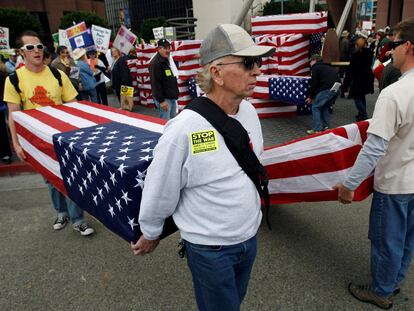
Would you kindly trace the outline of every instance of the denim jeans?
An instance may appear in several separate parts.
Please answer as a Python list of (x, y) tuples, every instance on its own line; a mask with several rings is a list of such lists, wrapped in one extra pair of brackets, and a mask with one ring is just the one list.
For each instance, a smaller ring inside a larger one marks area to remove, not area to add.
[(79, 94), (81, 98), (81, 100), (92, 101), (90, 102), (98, 103), (97, 93), (96, 88), (94, 88), (90, 90), (79, 91)]
[(176, 115), (177, 104), (177, 100), (171, 99), (165, 99), (166, 102), (167, 100), (168, 105), (168, 109), (169, 110), (165, 111), (160, 107), (160, 102), (154, 99), (155, 104), (158, 109), (160, 116), (160, 118), (167, 120), (174, 118)]
[(256, 237), (253, 237), (245, 242), (233, 245), (219, 246), (212, 246), (193, 244), (185, 241), (187, 253), (187, 262), (192, 274), (193, 282), (197, 304), (200, 311), (233, 311), (240, 310), (240, 306), (246, 294), (251, 272), (256, 255)]
[(413, 257), (414, 245), (414, 194), (400, 194), (390, 195), (374, 191), (370, 215), (369, 234), (369, 238), (371, 241), (371, 260), (372, 290), (378, 295), (382, 297), (388, 297), (399, 285), (404, 278)]
[(73, 201), (66, 197), (60, 192), (52, 185), (48, 182), (46, 182), (52, 202), (53, 206), (57, 213), (57, 217), (62, 217), (69, 216), (71, 220), (73, 225), (77, 225), (83, 223), (84, 223), (84, 215), (83, 210), (78, 207)]
[(324, 90), (319, 92), (315, 97), (313, 101), (311, 106), (312, 110), (313, 124), (314, 122), (313, 129), (316, 131), (322, 131), (326, 127), (330, 128), (330, 116), (329, 107), (334, 105), (336, 100), (339, 94), (339, 92), (332, 91), (328, 90)]
[(358, 120), (364, 120), (368, 118), (368, 117), (366, 109), (366, 99), (364, 95), (363, 96), (355, 97), (354, 98), (355, 105), (358, 111), (358, 115), (357, 116)]

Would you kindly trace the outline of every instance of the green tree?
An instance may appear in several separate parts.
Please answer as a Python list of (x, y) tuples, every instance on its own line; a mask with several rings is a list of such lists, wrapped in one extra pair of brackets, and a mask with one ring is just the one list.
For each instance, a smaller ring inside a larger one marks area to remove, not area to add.
[(162, 27), (160, 26), (165, 27), (167, 26), (167, 21), (165, 17), (160, 17), (156, 18), (149, 18), (144, 20), (141, 27), (141, 38), (145, 40), (147, 42), (154, 39), (154, 36), (152, 30), (153, 28)]
[(25, 30), (32, 30), (39, 34), (42, 39), (46, 36), (38, 19), (25, 10), (8, 8), (0, 8), (0, 26), (9, 28), (9, 37), (10, 47), (15, 47), (15, 41), (17, 37), (21, 33)]
[(84, 21), (89, 29), (89, 26), (90, 28), (92, 24), (103, 27), (108, 28), (108, 25), (106, 21), (94, 12), (76, 11), (78, 12), (74, 12), (66, 14), (61, 18), (60, 25), (60, 29), (65, 29), (78, 23)]
[[(309, 0), (301, 1), (303, 0), (284, 0), (283, 5), (283, 14), (298, 13), (302, 13), (309, 12)], [(272, 0), (264, 4), (263, 15), (274, 15), (281, 14), (281, 1)], [(327, 10), (327, 6), (318, 4), (314, 7), (316, 11), (322, 11)]]

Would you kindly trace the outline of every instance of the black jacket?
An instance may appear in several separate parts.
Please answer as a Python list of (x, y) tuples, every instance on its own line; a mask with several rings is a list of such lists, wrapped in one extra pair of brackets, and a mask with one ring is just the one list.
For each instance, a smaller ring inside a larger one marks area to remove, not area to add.
[(128, 56), (124, 55), (117, 60), (113, 66), (111, 73), (111, 78), (112, 86), (118, 97), (119, 97), (121, 86), (122, 85), (128, 86), (132, 86), (132, 80), (129, 69), (127, 64)]
[(350, 63), (348, 70), (346, 74), (349, 75), (350, 82), (350, 86), (349, 95), (352, 97), (360, 97), (370, 93), (374, 93), (374, 75), (371, 66), (372, 66), (373, 54), (369, 49), (365, 48), (363, 50), (357, 51), (351, 56)]
[(317, 62), (312, 66), (311, 71), (311, 83), (309, 97), (313, 99), (320, 92), (329, 89), (333, 86), (335, 82), (340, 82), (340, 79), (337, 70), (328, 64), (321, 62)]
[(162, 102), (166, 99), (178, 99), (179, 92), (176, 78), (173, 74), (169, 65), (169, 61), (158, 53), (157, 53), (151, 61), (149, 67), (151, 81), (152, 95), (158, 102)]

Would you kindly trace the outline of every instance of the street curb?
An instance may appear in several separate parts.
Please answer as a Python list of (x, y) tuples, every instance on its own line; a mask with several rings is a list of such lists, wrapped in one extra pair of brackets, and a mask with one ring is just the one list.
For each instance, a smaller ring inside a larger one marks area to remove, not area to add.
[(0, 164), (0, 176), (13, 176), (30, 173), (38, 174), (36, 170), (29, 164), (25, 162), (14, 162), (10, 164)]

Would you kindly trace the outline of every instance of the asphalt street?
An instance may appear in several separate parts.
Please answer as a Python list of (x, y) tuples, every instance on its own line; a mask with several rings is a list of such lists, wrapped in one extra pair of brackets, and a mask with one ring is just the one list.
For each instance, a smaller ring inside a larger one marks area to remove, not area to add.
[[(154, 253), (143, 257), (134, 257), (127, 243), (113, 234), (92, 217), (87, 216), (88, 221), (97, 231), (92, 237), (82, 237), (69, 226), (57, 233), (51, 228), (56, 214), (51, 206), (46, 187), (40, 175), (27, 173), (14, 176), (0, 176), (0, 310), (80, 310), (84, 311), (127, 310), (196, 310), (190, 275), (186, 262), (177, 255), (178, 233), (163, 240)], [(258, 231), (258, 252), (249, 288), (242, 310), (377, 310), (377, 308), (357, 301), (348, 294), (347, 285), (350, 281), (368, 283), (370, 274), (369, 261), (370, 245), (367, 235), (370, 198), (362, 202), (344, 206), (336, 202), (306, 203), (275, 206), (270, 211), (271, 231), (264, 222)], [(289, 118), (263, 119), (262, 123), (266, 147), (304, 136), (306, 130), (311, 128), (311, 115)], [(334, 111), (332, 125), (337, 126), (354, 122), (356, 110), (351, 99), (338, 99)], [(407, 300), (414, 294), (414, 277), (411, 269), (402, 287), (402, 291), (395, 299), (394, 310), (414, 310), (414, 299)], [(370, 116), (378, 94), (367, 96)], [(136, 107), (136, 112), (155, 115), (156, 111), (143, 107)], [(119, 106), (115, 99), (111, 97), (112, 106)]]

